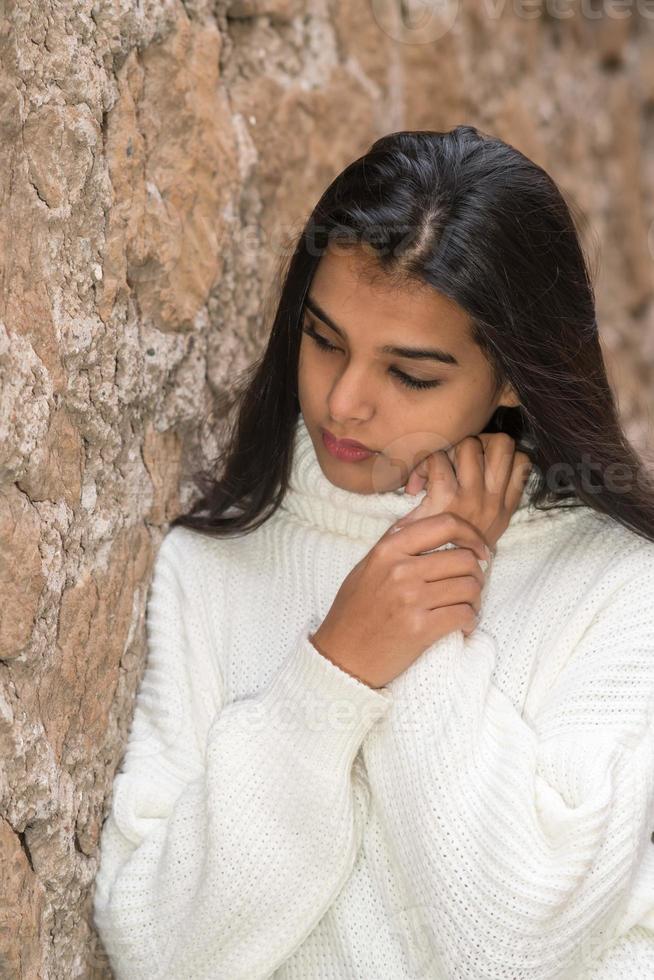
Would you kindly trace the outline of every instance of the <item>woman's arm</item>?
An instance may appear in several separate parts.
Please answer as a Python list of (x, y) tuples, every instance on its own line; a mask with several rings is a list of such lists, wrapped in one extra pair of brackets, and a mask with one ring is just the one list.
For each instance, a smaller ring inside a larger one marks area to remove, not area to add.
[(296, 636), (279, 671), (265, 689), (253, 697), (225, 704), (214, 644), (192, 587), (194, 571), (169, 533), (157, 555), (147, 614), (149, 650), (124, 760), (114, 782), (112, 807), (102, 831), (100, 868), (95, 882), (94, 917), (117, 980), (210, 976), (216, 980), (253, 980), (270, 975), (311, 932), (349, 877), (355, 858), (363, 818), (351, 765), (365, 734), (393, 700), (388, 692), (369, 688), (322, 657), (308, 640), (309, 626)]
[(389, 684), (395, 700), (387, 716), (368, 736), (362, 747), (375, 804), (405, 875), (406, 906), (419, 915), (422, 936), (430, 936), (430, 958), (449, 976), (506, 980), (550, 980), (577, 977), (609, 942), (630, 927), (625, 913), (630, 891), (654, 830), (654, 610), (651, 599), (654, 566), (650, 549), (629, 559), (627, 572), (610, 580), (611, 590), (534, 719), (528, 723), (491, 678), (499, 655), (494, 638), (480, 629), (466, 640), (459, 630), (445, 637)]

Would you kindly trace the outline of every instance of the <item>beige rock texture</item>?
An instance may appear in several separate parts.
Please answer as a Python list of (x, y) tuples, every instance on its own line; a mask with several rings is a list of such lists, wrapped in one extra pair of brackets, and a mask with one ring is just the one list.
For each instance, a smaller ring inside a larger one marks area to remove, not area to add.
[(210, 410), (260, 350), (270, 324), (280, 261), (327, 181), (383, 132), (473, 123), (514, 143), (548, 169), (588, 217), (586, 240), (595, 262), (601, 333), (628, 434), (644, 453), (651, 447), (654, 367), (654, 9), (651, 4), (475, 2), (437, 4), (383, 0), (44, 0), (0, 0), (0, 775), (0, 977), (5, 980), (112, 976), (89, 916), (100, 836), (145, 660), (144, 613), (153, 560), (169, 520), (193, 500), (191, 474), (216, 455), (222, 433)]

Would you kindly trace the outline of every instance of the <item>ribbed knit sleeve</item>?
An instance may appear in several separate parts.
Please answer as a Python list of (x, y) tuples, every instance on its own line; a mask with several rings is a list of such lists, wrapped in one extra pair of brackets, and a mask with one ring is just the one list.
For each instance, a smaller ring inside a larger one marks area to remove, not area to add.
[(252, 980), (269, 976), (311, 932), (348, 878), (354, 862), (364, 816), (353, 786), (352, 763), (364, 736), (393, 701), (389, 692), (369, 688), (324, 658), (308, 640), (309, 626), (298, 633), (275, 676), (256, 696), (225, 704), (224, 686), (210, 630), (203, 619), (193, 567), (169, 533), (157, 556), (147, 610), (148, 653), (124, 759), (114, 781), (111, 809), (102, 830), (100, 861), (94, 897), (94, 918), (117, 980), (192, 978)]
[[(404, 878), (405, 901), (419, 925), (433, 975), (455, 976), (460, 980), (548, 980), (583, 977), (640, 978), (646, 958), (654, 966), (653, 933), (637, 928), (630, 934), (628, 899), (654, 830), (654, 566), (651, 548), (623, 563), (623, 574), (612, 572), (611, 585), (533, 717), (525, 718), (492, 679), (501, 652), (492, 636), (479, 628), (467, 638), (456, 630), (431, 647), (389, 686), (395, 699), (390, 711), (364, 742), (363, 751), (373, 797)], [(614, 946), (601, 967), (601, 952), (613, 942)]]

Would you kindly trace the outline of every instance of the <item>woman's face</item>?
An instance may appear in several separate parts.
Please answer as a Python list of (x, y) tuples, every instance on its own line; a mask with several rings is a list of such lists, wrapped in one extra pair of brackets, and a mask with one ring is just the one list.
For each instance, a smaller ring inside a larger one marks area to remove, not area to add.
[[(299, 404), (322, 471), (333, 485), (358, 493), (387, 492), (404, 486), (412, 469), (428, 455), (482, 431), (499, 405), (513, 406), (519, 403), (510, 385), (496, 394), (489, 363), (479, 347), (471, 341), (469, 317), (461, 308), (433, 288), (416, 286), (400, 289), (381, 277), (372, 285), (361, 273), (373, 268), (374, 260), (361, 250), (332, 248), (320, 260), (305, 301), (298, 371)], [(355, 461), (338, 459), (328, 451), (321, 433), (325, 429), (338, 439), (353, 439), (376, 451), (373, 456)], [(439, 350), (443, 357), (418, 357), (382, 351), (385, 346)], [(315, 333), (323, 342), (314, 340), (306, 331)], [(426, 386), (410, 387), (413, 380)]]

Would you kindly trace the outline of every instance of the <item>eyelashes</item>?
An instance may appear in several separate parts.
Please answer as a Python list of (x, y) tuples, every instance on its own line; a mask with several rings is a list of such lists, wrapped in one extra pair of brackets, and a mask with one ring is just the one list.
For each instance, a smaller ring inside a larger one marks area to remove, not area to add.
[[(437, 380), (429, 381), (415, 378), (406, 374), (398, 369), (391, 367), (389, 371), (401, 384), (408, 388), (416, 390), (421, 390), (434, 388), (442, 383)], [(326, 352), (330, 352), (340, 350), (336, 346), (332, 344), (319, 334), (315, 332), (313, 328), (305, 324), (302, 328), (303, 332), (312, 339), (319, 349)]]

